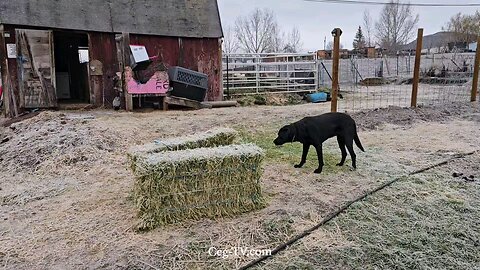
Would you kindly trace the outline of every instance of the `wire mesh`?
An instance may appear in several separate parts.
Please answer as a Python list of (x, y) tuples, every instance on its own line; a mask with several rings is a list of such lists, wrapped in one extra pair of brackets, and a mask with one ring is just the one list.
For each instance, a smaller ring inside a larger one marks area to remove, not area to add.
[[(350, 112), (368, 109), (384, 108), (390, 106), (407, 107), (411, 106), (411, 100), (415, 54), (400, 53), (396, 55), (380, 55), (375, 58), (365, 58), (353, 56), (340, 60), (339, 74), (340, 78), (340, 92), (338, 111)], [(419, 86), (417, 104), (421, 106), (434, 105), (456, 102), (465, 102), (469, 100), (472, 82), (475, 53), (439, 53), (435, 54), (424, 54), (421, 58)]]
[(420, 80), (417, 105), (434, 105), (445, 104), (455, 102), (464, 102), (469, 100), (473, 79), (473, 73), (475, 53), (446, 53), (442, 54), (433, 54), (422, 57), (420, 68)]

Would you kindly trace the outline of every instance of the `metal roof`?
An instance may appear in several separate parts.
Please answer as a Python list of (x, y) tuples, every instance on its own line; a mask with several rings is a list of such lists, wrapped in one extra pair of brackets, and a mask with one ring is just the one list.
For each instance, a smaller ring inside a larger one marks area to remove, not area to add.
[(201, 37), (218, 38), (223, 36), (217, 1), (213, 0), (112, 0), (105, 1), (99, 0), (4, 0), (0, 2), (0, 24), (6, 24), (22, 26), (29, 26), (64, 29), (104, 32), (113, 32), (118, 33), (125, 32), (137, 34), (203, 38)]

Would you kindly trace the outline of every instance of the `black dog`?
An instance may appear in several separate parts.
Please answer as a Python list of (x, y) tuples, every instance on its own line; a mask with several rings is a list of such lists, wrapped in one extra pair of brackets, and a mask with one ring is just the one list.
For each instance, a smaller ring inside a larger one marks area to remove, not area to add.
[(336, 166), (343, 166), (347, 155), (345, 147), (346, 146), (352, 159), (352, 167), (356, 169), (356, 155), (353, 148), (353, 141), (363, 151), (365, 151), (361, 143), (357, 134), (356, 125), (355, 121), (348, 115), (341, 113), (327, 113), (322, 115), (311, 117), (306, 117), (299, 121), (281, 128), (278, 133), (278, 137), (274, 141), (274, 145), (282, 145), (286, 143), (299, 142), (303, 144), (303, 151), (301, 161), (295, 168), (301, 168), (305, 163), (310, 146), (313, 145), (317, 152), (319, 167), (313, 172), (321, 174), (324, 163), (323, 162), (322, 143), (332, 137), (337, 136), (338, 144), (342, 153), (342, 157), (340, 162)]

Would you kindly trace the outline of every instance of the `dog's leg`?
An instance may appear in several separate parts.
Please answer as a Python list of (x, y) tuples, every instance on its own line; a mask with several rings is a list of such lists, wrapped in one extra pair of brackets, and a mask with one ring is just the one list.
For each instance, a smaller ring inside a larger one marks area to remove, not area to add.
[(343, 166), (347, 156), (347, 152), (345, 146), (345, 139), (343, 137), (339, 136), (337, 136), (337, 141), (342, 154), (342, 157), (340, 163), (337, 164), (337, 166)]
[(318, 158), (319, 165), (317, 169), (313, 172), (319, 174), (322, 172), (322, 171), (324, 163), (323, 160), (322, 144), (320, 144), (315, 146)]
[(308, 153), (310, 146), (311, 145), (306, 143), (304, 144), (303, 145), (303, 150), (302, 154), (301, 161), (298, 165), (294, 165), (295, 168), (300, 168), (305, 164)]
[(356, 155), (353, 148), (353, 137), (351, 140), (349, 139), (346, 140), (346, 146), (350, 154), (352, 161), (352, 166), (355, 170), (356, 168)]

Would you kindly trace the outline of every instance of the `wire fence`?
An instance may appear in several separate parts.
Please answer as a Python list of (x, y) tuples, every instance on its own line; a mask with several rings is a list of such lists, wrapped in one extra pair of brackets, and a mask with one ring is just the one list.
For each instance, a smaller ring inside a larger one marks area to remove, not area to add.
[[(414, 55), (399, 55), (387, 56), (371, 59), (353, 57), (347, 60), (340, 60), (340, 97), (337, 110), (347, 112), (388, 107), (390, 106), (409, 107), (411, 103), (414, 65)], [(421, 56), (419, 87), (417, 99), (417, 105), (422, 106), (444, 104), (455, 102), (465, 102), (469, 101), (473, 77), (475, 53), (426, 54)]]
[[(330, 92), (332, 87), (332, 73), (333, 59), (319, 59), (316, 54), (272, 54), (226, 54), (223, 58), (223, 82), (225, 96), (237, 96), (270, 93), (309, 93), (321, 91)], [(339, 59), (339, 94), (338, 111), (351, 112), (368, 109), (374, 109), (392, 106), (405, 107), (411, 107), (412, 88), (415, 64), (415, 53), (406, 52), (393, 55), (385, 55), (369, 58), (353, 55)], [(472, 86), (475, 52), (465, 53), (445, 53), (425, 54), (421, 56), (419, 87), (417, 99), (417, 105), (422, 106), (444, 104), (455, 102), (468, 102)]]

